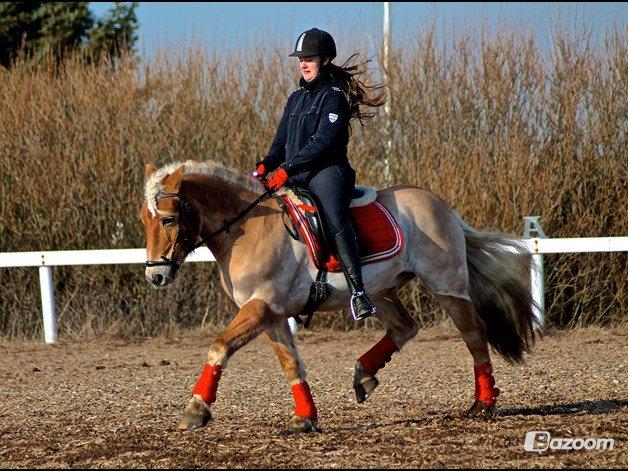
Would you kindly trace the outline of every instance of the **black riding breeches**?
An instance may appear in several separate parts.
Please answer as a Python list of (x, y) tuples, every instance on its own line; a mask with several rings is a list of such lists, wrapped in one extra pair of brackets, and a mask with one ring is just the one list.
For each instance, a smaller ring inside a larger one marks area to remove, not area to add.
[(356, 175), (355, 172), (348, 163), (342, 163), (324, 168), (306, 183), (297, 181), (295, 183), (307, 188), (319, 201), (323, 211), (323, 219), (331, 236), (339, 233), (343, 228), (349, 216), (349, 206), (355, 184)]

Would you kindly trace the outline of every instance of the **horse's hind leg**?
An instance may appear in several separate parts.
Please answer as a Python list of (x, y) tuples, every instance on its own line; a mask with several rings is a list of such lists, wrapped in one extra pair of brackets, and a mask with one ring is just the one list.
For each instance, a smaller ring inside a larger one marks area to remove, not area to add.
[(376, 344), (356, 361), (354, 377), (354, 388), (357, 402), (362, 403), (374, 392), (379, 383), (375, 375), (391, 358), (393, 353), (401, 349), (418, 331), (418, 325), (405, 308), (394, 291), (389, 291), (381, 297), (374, 299), (378, 312), (377, 316), (387, 330), (385, 336)]
[(490, 414), (495, 410), (496, 399), (499, 394), (499, 389), (494, 387), (495, 382), (492, 372), (485, 326), (483, 322), (479, 317), (472, 301), (463, 298), (445, 295), (434, 295), (441, 305), (449, 315), (460, 332), (465, 343), (474, 360), (475, 392), (475, 401), (471, 408), (467, 411), (465, 415)]
[(274, 350), (280, 363), (285, 377), (291, 386), (295, 407), (290, 426), (292, 432), (308, 432), (318, 430), (317, 417), (317, 411), (307, 382), (305, 365), (299, 354), (295, 344), (294, 337), (289, 328), (288, 321), (284, 320), (283, 322), (264, 332), (264, 336)]

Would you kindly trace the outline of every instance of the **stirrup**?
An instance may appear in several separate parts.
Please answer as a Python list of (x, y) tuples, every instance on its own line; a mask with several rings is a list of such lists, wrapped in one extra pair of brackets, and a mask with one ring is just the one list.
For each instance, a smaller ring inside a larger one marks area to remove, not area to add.
[(355, 321), (367, 318), (373, 315), (377, 314), (378, 311), (376, 307), (367, 299), (372, 308), (371, 312), (368, 316), (358, 317), (355, 311), (354, 304), (354, 299), (360, 296), (366, 295), (365, 291), (357, 291), (351, 295), (350, 302), (351, 313), (354, 320)]

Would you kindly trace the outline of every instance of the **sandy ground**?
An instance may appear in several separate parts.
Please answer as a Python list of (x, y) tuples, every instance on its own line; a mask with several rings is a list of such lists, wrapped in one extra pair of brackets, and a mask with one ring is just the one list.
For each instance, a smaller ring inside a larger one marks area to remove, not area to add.
[[(422, 331), (378, 376), (382, 385), (365, 404), (356, 405), (351, 384), (354, 360), (382, 336), (380, 332), (299, 332), (299, 344), (310, 374), (308, 378), (319, 410), (321, 433), (286, 436), (282, 433), (292, 413), (292, 399), (272, 350), (259, 338), (236, 354), (223, 375), (212, 422), (204, 429), (182, 432), (175, 429), (205, 356), (212, 334), (196, 332), (169, 339), (152, 339), (139, 342), (99, 341), (48, 346), (39, 343), (0, 345), (0, 466), (5, 467), (459, 467), (627, 467), (628, 395), (628, 329), (555, 332), (540, 340), (524, 365), (513, 366), (494, 356), (497, 385), (501, 390), (499, 415), (491, 419), (463, 419), (459, 413), (471, 405), (473, 394), (472, 361), (460, 337), (448, 325)], [(527, 431), (548, 430), (553, 437), (614, 438), (614, 450), (525, 452), (523, 446)]]

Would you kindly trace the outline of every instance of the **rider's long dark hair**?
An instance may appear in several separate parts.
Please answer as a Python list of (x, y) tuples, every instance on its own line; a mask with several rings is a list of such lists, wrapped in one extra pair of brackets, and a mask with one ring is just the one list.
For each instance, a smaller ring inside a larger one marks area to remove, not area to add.
[(352, 64), (350, 63), (360, 55), (356, 53), (351, 56), (341, 65), (337, 65), (330, 62), (326, 66), (333, 80), (343, 91), (348, 99), (350, 110), (350, 119), (357, 118), (363, 126), (363, 120), (370, 118), (377, 113), (373, 111), (366, 111), (360, 106), (374, 107), (378, 107), (384, 104), (388, 98), (385, 88), (388, 85), (384, 83), (367, 85), (359, 79), (366, 72), (366, 64), (371, 61), (365, 61)]

